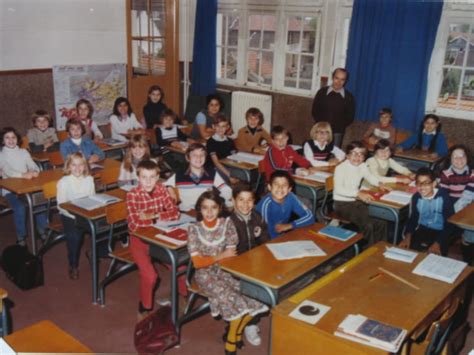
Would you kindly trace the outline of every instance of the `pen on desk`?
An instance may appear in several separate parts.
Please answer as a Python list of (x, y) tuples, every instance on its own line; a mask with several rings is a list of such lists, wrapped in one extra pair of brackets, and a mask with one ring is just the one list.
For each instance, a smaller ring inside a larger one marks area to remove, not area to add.
[(420, 290), (420, 288), (412, 283), (397, 275), (381, 267), (378, 267), (379, 270), (384, 273), (411, 287), (416, 290)]
[(369, 281), (372, 281), (377, 278), (381, 276), (382, 274), (383, 273), (379, 272), (375, 274), (370, 277), (369, 276)]

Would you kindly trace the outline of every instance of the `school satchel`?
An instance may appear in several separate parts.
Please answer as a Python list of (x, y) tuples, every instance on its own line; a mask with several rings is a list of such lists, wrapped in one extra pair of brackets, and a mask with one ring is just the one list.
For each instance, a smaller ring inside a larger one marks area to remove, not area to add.
[(19, 245), (13, 245), (5, 248), (2, 254), (1, 265), (9, 279), (22, 290), (28, 290), (44, 285), (44, 277), (42, 259), (30, 253), (27, 248)]
[(134, 335), (134, 342), (137, 352), (141, 354), (147, 353), (158, 354), (178, 344), (179, 340), (176, 330), (171, 318), (171, 308), (168, 306), (160, 308), (136, 324)]

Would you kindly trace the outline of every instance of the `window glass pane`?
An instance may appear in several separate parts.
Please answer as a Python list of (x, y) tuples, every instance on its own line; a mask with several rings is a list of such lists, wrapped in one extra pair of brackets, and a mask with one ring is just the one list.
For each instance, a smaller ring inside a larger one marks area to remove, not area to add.
[(165, 36), (165, 7), (164, 0), (152, 0), (151, 5), (151, 24), (152, 36)]
[(262, 56), (261, 75), (264, 79), (264, 83), (270, 85), (272, 84), (273, 68), (273, 52), (262, 52)]
[(299, 52), (300, 50), (300, 43), (301, 17), (290, 16), (288, 19), (287, 26), (288, 30), (287, 35), (287, 45), (286, 50), (288, 51), (295, 52)]
[(285, 87), (291, 87), (296, 88), (297, 74), (298, 59), (298, 55), (296, 54), (288, 54), (287, 52), (286, 56), (285, 69), (285, 84), (284, 82)]
[(260, 40), (262, 25), (262, 16), (260, 15), (250, 15), (249, 18), (249, 47), (252, 48), (260, 48)]
[(301, 51), (305, 53), (314, 53), (315, 49), (316, 34), (317, 24), (317, 17), (305, 17), (302, 19), (303, 23), (303, 31)]
[(443, 69), (443, 78), (441, 90), (438, 99), (438, 107), (446, 108), (451, 109), (456, 109), (457, 100), (457, 96), (459, 87), (461, 73), (461, 69)]
[(259, 52), (255, 51), (248, 51), (248, 81), (251, 82), (255, 82), (257, 83), (261, 81), (261, 79), (259, 75), (259, 62), (260, 64)]
[(462, 66), (463, 64), (464, 56), (466, 48), (466, 41), (468, 40), (468, 36), (467, 32), (470, 26), (466, 24), (451, 24), (449, 33), (444, 61), (444, 65), (451, 65)]
[(301, 56), (300, 68), (299, 75), (299, 88), (302, 89), (310, 90), (312, 86), (313, 67), (314, 61), (314, 57), (312, 56)]
[(464, 74), (462, 89), (461, 93), (460, 108), (461, 110), (470, 111), (474, 111), (474, 70), (466, 70)]
[(150, 57), (148, 54), (148, 42), (144, 41), (136, 40), (132, 40), (132, 53), (133, 73), (137, 75), (148, 75), (149, 61)]
[(166, 70), (166, 62), (165, 49), (164, 40), (155, 40), (151, 42), (152, 54), (151, 59), (150, 57), (151, 62), (151, 66), (152, 74), (157, 75), (164, 75)]
[(147, 4), (147, 0), (133, 0), (131, 5), (132, 9), (131, 14), (131, 33), (132, 37), (141, 37), (148, 36), (148, 25)]
[(231, 79), (236, 79), (237, 69), (237, 50), (235, 49), (228, 49), (226, 58), (227, 58), (226, 78)]
[(237, 46), (238, 40), (239, 19), (239, 17), (230, 15), (229, 14), (227, 23), (228, 41), (228, 45), (231, 46)]
[(263, 39), (262, 48), (267, 49), (274, 49), (275, 35), (277, 29), (276, 22), (276, 17), (272, 15), (264, 15), (263, 17), (262, 15), (263, 21)]
[(471, 35), (470, 38), (471, 38), (470, 42), (468, 55), (467, 62), (467, 67), (474, 67), (474, 22), (472, 25)]

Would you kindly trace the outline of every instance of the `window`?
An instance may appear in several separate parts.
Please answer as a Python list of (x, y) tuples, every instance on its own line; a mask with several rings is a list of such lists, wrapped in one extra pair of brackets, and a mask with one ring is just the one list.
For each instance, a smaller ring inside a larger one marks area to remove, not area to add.
[(286, 32), (287, 38), (285, 48), (285, 77), (284, 86), (306, 90), (311, 90), (312, 86), (315, 62), (315, 54), (319, 22), (319, 17), (313, 16), (293, 16), (287, 16), (286, 27)]
[(131, 38), (133, 73), (135, 75), (146, 75), (150, 74), (157, 75), (161, 75), (165, 74), (166, 67), (165, 52), (165, 39), (164, 35), (165, 21), (165, 5), (164, 0), (132, 0), (131, 5)]
[(249, 1), (245, 3), (228, 0), (219, 2), (219, 7), (217, 21), (217, 46), (216, 50), (218, 83), (234, 85), (243, 85), (278, 91), (282, 91), (312, 96), (319, 87), (319, 65), (321, 30), (321, 13), (323, 5), (322, 1), (298, 0), (294, 2), (267, 0), (256, 2)]
[(460, 111), (474, 111), (474, 21), (470, 22), (458, 22), (449, 24), (449, 31), (442, 68), (442, 81), (437, 103), (437, 107), (441, 109)]

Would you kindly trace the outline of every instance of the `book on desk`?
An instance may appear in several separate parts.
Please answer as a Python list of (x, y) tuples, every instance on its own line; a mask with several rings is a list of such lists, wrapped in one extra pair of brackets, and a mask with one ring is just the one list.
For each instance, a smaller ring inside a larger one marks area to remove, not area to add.
[(181, 228), (177, 228), (170, 231), (166, 232), (159, 233), (154, 236), (157, 238), (163, 240), (178, 246), (182, 246), (186, 244), (187, 244), (187, 230)]
[(356, 232), (336, 226), (328, 225), (318, 231), (317, 233), (321, 234), (321, 235), (341, 241), (346, 241), (357, 235), (357, 232)]
[(121, 201), (121, 199), (117, 197), (111, 195), (105, 194), (95, 194), (93, 195), (73, 200), (70, 202), (74, 205), (89, 211), (98, 208), (102, 207), (109, 204), (115, 203)]
[(334, 334), (340, 337), (391, 352), (397, 353), (407, 333), (406, 330), (386, 324), (380, 322), (376, 320), (370, 319), (360, 314), (356, 315), (349, 314), (339, 325)]

